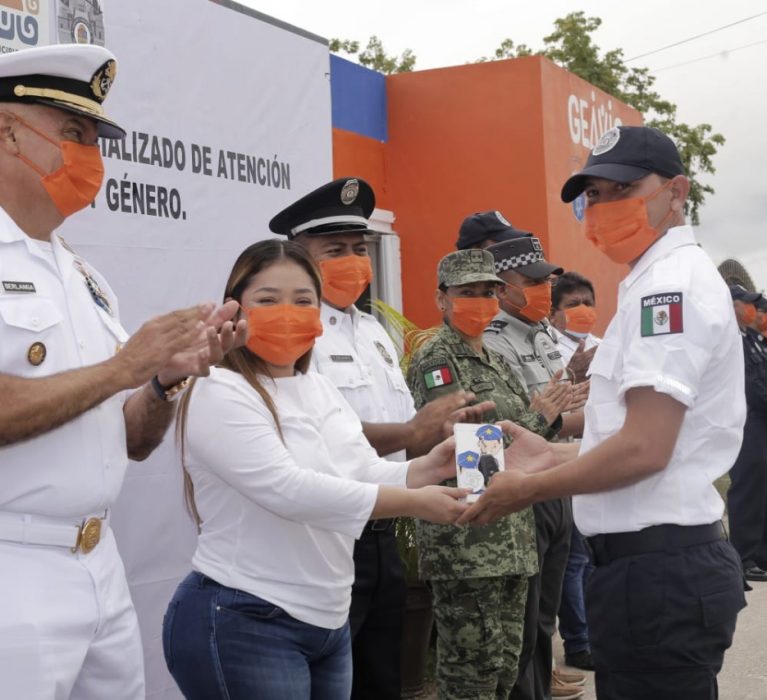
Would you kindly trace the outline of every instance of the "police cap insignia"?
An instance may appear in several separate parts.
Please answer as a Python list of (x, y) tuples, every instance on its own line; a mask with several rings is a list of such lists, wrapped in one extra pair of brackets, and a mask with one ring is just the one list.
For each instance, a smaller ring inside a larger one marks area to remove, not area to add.
[(592, 152), (593, 156), (597, 156), (607, 152), (614, 148), (620, 139), (621, 133), (617, 127), (613, 127), (604, 133), (597, 143)]
[(94, 96), (99, 102), (103, 102), (107, 95), (116, 77), (117, 69), (116, 61), (109, 59), (94, 73), (90, 83), (91, 90)]
[(357, 179), (351, 179), (346, 181), (341, 190), (340, 197), (342, 203), (346, 205), (352, 204), (357, 198), (359, 191), (359, 183)]

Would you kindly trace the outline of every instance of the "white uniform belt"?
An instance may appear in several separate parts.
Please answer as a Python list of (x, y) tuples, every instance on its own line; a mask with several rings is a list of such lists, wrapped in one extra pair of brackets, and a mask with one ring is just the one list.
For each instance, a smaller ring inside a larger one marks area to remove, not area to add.
[(100, 529), (96, 544), (100, 538), (100, 533), (104, 531), (108, 525), (110, 517), (110, 513), (108, 509), (95, 514), (82, 517), (52, 517), (18, 513), (6, 511), (0, 511), (0, 540), (23, 544), (57, 546), (66, 547), (76, 551), (80, 544), (83, 530), (87, 523), (100, 522)]

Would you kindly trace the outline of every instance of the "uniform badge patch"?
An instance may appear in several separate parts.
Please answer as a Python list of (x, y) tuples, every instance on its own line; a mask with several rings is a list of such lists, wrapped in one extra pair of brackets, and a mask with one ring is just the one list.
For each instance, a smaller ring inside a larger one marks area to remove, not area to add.
[(436, 388), (442, 386), (446, 386), (453, 383), (453, 378), (449, 368), (446, 366), (424, 372), (423, 376), (425, 384), (428, 389)]
[(35, 293), (36, 289), (33, 282), (13, 281), (2, 281), (3, 290), (10, 293)]
[(679, 333), (683, 333), (683, 294), (679, 292), (669, 292), (641, 298), (641, 336), (646, 337)]
[(40, 342), (35, 342), (28, 348), (27, 357), (29, 363), (34, 366), (39, 366), (45, 360), (47, 353), (46, 346)]
[(330, 355), (331, 362), (344, 362), (349, 363), (353, 362), (353, 357), (350, 355)]
[(386, 362), (390, 366), (394, 366), (394, 361), (390, 354), (382, 343), (378, 341), (374, 341), (375, 346)]

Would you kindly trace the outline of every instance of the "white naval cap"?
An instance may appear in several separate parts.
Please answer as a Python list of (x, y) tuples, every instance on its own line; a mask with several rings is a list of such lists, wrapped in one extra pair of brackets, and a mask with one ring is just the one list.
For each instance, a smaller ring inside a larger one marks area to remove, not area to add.
[(31, 48), (0, 55), (0, 102), (38, 103), (86, 116), (96, 121), (99, 136), (106, 138), (124, 138), (126, 131), (106, 116), (102, 105), (116, 76), (117, 66), (115, 56), (103, 47), (87, 44), (59, 44), (50, 46)]

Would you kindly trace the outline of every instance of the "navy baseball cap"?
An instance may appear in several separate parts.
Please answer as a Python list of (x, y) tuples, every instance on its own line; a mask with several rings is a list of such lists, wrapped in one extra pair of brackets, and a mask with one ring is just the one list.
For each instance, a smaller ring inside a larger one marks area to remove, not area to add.
[(562, 202), (570, 203), (584, 191), (587, 180), (591, 177), (601, 178), (623, 183), (635, 181), (653, 173), (669, 178), (686, 174), (677, 147), (669, 137), (657, 129), (648, 127), (619, 126), (610, 129), (603, 134), (589, 156), (585, 167), (566, 181), (561, 191)]
[(489, 239), (495, 243), (499, 243), (508, 240), (525, 236), (531, 236), (531, 233), (516, 229), (503, 215), (500, 211), (495, 211), (478, 212), (466, 217), (461, 225), (456, 245), (457, 250), (469, 249), (476, 246)]
[(496, 274), (512, 270), (534, 280), (542, 280), (553, 274), (558, 275), (563, 273), (564, 269), (546, 261), (540, 240), (536, 237), (527, 236), (495, 244), (485, 250), (493, 255)]
[(735, 283), (734, 285), (730, 285), (729, 289), (731, 294), (732, 300), (738, 300), (747, 303), (754, 303), (761, 299), (762, 295), (756, 292), (749, 292), (744, 286)]

